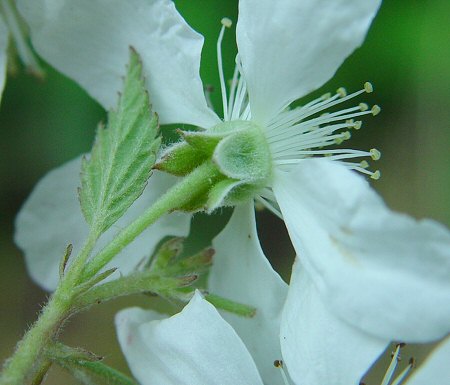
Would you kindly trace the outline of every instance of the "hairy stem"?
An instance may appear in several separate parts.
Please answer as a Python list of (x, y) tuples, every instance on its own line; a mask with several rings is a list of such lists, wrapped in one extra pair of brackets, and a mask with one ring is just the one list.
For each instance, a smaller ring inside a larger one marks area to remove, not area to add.
[[(43, 309), (38, 319), (30, 329), (26, 333), (23, 338), (18, 344), (15, 352), (11, 358), (6, 361), (3, 372), (0, 378), (0, 385), (24, 385), (29, 378), (31, 372), (36, 364), (39, 360), (41, 352), (58, 331), (63, 321), (70, 312), (71, 304), (76, 293), (74, 289), (81, 273), (83, 265), (91, 252), (96, 240), (96, 236), (91, 234), (67, 273), (62, 279), (49, 301)], [(39, 369), (31, 381), (33, 383), (37, 377), (42, 377), (46, 374)]]
[(33, 368), (40, 360), (43, 350), (56, 336), (64, 320), (77, 310), (89, 305), (96, 295), (101, 293), (100, 300), (110, 298), (111, 292), (107, 294), (110, 288), (106, 287), (106, 292), (99, 293), (94, 290), (87, 297), (86, 301), (82, 300), (75, 306), (81, 285), (96, 275), (110, 260), (149, 226), (162, 216), (188, 203), (207, 191), (220, 177), (220, 173), (212, 163), (205, 162), (162, 196), (138, 218), (127, 227), (108, 245), (87, 263), (99, 234), (91, 233), (82, 250), (74, 260), (36, 322), (28, 331), (18, 344), (15, 352), (11, 358), (6, 361), (3, 372), (0, 378), (0, 385), (23, 385), (27, 383), (35, 383), (36, 379), (41, 378), (45, 375), (45, 368)]
[(205, 162), (168, 191), (139, 217), (133, 222), (121, 231), (116, 238), (94, 257), (86, 267), (83, 277), (86, 278), (93, 276), (105, 266), (108, 262), (147, 228), (163, 215), (176, 209), (183, 206), (203, 193), (216, 181), (220, 174), (216, 167), (211, 162)]

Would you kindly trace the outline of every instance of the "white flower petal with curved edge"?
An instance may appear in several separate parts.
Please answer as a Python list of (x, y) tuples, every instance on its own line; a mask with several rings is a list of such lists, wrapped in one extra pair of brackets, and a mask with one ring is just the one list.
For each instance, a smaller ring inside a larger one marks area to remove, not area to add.
[(75, 80), (107, 109), (116, 106), (118, 92), (122, 89), (125, 67), (129, 58), (129, 47), (133, 46), (142, 58), (146, 80), (152, 103), (160, 118), (161, 123), (186, 123), (207, 127), (218, 123), (219, 119), (207, 106), (199, 73), (201, 51), (203, 43), (203, 37), (197, 33), (186, 23), (170, 0), (136, 0), (131, 2), (118, 0), (79, 0), (75, 5), (72, 1), (18, 0), (18, 8), (29, 24), (33, 44), (38, 53), (59, 70)]
[(279, 345), (279, 333), (281, 312), (287, 293), (287, 286), (280, 277), (273, 269), (264, 254), (259, 243), (256, 227), (253, 201), (246, 204), (235, 207), (234, 212), (228, 224), (213, 241), (213, 246), (215, 253), (209, 279), (209, 290), (213, 293), (257, 308), (256, 315), (250, 319), (223, 312), (223, 316), (233, 327), (242, 339), (253, 357), (264, 380), (273, 385), (283, 383), (279, 369), (274, 367), (273, 362), (281, 357), (281, 351)]
[[(50, 291), (55, 289), (59, 278), (59, 263), (69, 242), (73, 244), (72, 256), (76, 256), (88, 234), (88, 226), (81, 212), (76, 188), (80, 185), (79, 176), (81, 168), (81, 156), (71, 161), (49, 172), (37, 185), (17, 216), (16, 225), (15, 242), (24, 252), (27, 266), (30, 276), (43, 288)], [(118, 271), (111, 278), (120, 274), (129, 274), (143, 258), (151, 253), (158, 242), (164, 237), (169, 235), (178, 236), (185, 236), (189, 233), (190, 221), (190, 216), (186, 214), (174, 213), (162, 218), (155, 224), (145, 231), (111, 261), (107, 267), (117, 267)], [(117, 222), (101, 237), (95, 250), (99, 251), (106, 243), (111, 241), (119, 231), (134, 219), (158, 197), (176, 181), (175, 177), (155, 171), (150, 178), (147, 186), (143, 193), (133, 204), (121, 219)]]
[(245, 79), (247, 83), (253, 120), (261, 124), (265, 124), (290, 103), (316, 89), (332, 77), (340, 65), (362, 42), (382, 0), (301, 0), (239, 0), (239, 18), (237, 26), (237, 41)]
[(448, 337), (440, 343), (430, 354), (424, 362), (420, 365), (418, 369), (413, 372), (411, 376), (405, 384), (406, 385), (448, 385), (450, 380), (450, 337)]
[(155, 313), (146, 311), (136, 308), (126, 309), (118, 313), (116, 317), (116, 326), (120, 345), (132, 372), (141, 385), (192, 385), (196, 384), (221, 385), (263, 385), (255, 365), (250, 355), (232, 327), (223, 320), (215, 308), (205, 300), (197, 292), (191, 301), (180, 313), (161, 321), (155, 321)]
[(321, 159), (303, 161), (290, 172), (278, 172), (274, 182), (274, 191), (296, 251), (319, 291), (324, 304), (341, 318), (365, 331), (386, 339), (409, 342), (425, 342), (444, 337), (450, 330), (450, 279), (450, 232), (443, 226), (431, 220), (417, 221), (408, 216), (390, 211), (376, 193), (362, 177), (335, 162)]
[(7, 61), (7, 50), (8, 46), (9, 36), (8, 28), (0, 13), (0, 101), (1, 103), (2, 96), (6, 81)]
[(389, 341), (374, 337), (341, 320), (328, 310), (322, 301), (319, 293), (298, 259), (295, 263), (287, 299), (282, 318), (280, 340), (285, 366), (296, 384), (321, 385), (325, 384), (342, 385), (358, 385), (363, 375), (376, 360), (388, 345)]

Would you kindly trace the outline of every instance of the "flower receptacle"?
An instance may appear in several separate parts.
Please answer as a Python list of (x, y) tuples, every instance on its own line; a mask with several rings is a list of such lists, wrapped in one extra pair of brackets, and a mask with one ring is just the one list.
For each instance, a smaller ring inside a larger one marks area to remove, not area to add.
[(206, 162), (210, 162), (216, 169), (218, 175), (212, 183), (210, 188), (179, 209), (186, 211), (194, 211), (205, 210), (210, 212), (221, 206), (231, 206), (252, 198), (268, 183), (272, 173), (272, 162), (269, 147), (261, 128), (250, 121), (232, 121), (221, 123), (206, 131), (197, 131), (193, 132), (179, 131), (183, 140), (165, 150), (155, 168), (178, 176), (185, 176), (192, 172), (198, 167)]

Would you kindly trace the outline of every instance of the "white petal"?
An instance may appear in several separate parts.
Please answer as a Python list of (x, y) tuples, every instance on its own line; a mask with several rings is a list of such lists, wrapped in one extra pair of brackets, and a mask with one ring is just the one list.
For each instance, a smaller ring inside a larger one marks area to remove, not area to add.
[(257, 235), (253, 202), (236, 207), (230, 220), (225, 229), (213, 240), (213, 246), (216, 252), (214, 257), (209, 279), (209, 290), (213, 293), (258, 308), (255, 316), (251, 318), (245, 318), (223, 312), (223, 317), (232, 325), (244, 342), (252, 355), (265, 382), (272, 385), (283, 384), (279, 370), (274, 367), (273, 362), (281, 357), (279, 342), (279, 333), (281, 312), (287, 293), (287, 286), (280, 277), (272, 268), (261, 248)]
[(278, 172), (274, 190), (295, 248), (318, 289), (325, 304), (344, 320), (363, 330), (383, 338), (411, 342), (424, 342), (441, 338), (450, 331), (450, 233), (445, 227), (431, 220), (417, 221), (408, 216), (390, 211), (376, 193), (362, 177), (338, 164), (327, 160), (305, 160), (289, 173)]
[(7, 60), (7, 51), (9, 38), (9, 34), (7, 26), (4, 21), (0, 13), (0, 102), (1, 102), (3, 90), (5, 85), (6, 80)]
[(182, 312), (168, 319), (157, 321), (154, 312), (146, 312), (137, 308), (125, 309), (116, 315), (116, 324), (119, 341), (125, 356), (132, 372), (141, 385), (192, 385), (196, 384), (221, 385), (257, 385), (262, 383), (256, 367), (244, 345), (230, 325), (225, 322), (213, 306), (196, 294)]
[(240, 0), (239, 5), (239, 20), (237, 26), (237, 40), (245, 78), (248, 87), (253, 118), (264, 125), (282, 109), (295, 100), (318, 88), (331, 78), (347, 56), (360, 46), (382, 0), (277, 0)]
[[(58, 280), (59, 261), (62, 257), (66, 246), (71, 242), (74, 247), (72, 255), (76, 256), (88, 234), (88, 227), (81, 212), (77, 194), (81, 164), (81, 156), (49, 172), (37, 185), (17, 216), (16, 225), (15, 242), (24, 251), (28, 272), (35, 281), (46, 290), (55, 290)], [(185, 236), (189, 233), (190, 215), (175, 213), (162, 218), (139, 236), (136, 240), (115, 257), (107, 267), (117, 267), (118, 271), (113, 276), (120, 274), (126, 274), (132, 271), (143, 257), (148, 256), (160, 240), (167, 235)], [(176, 178), (156, 171), (151, 177), (143, 194), (137, 199), (124, 216), (101, 237), (95, 250), (99, 250), (115, 237), (119, 231), (134, 219), (160, 195), (173, 184)]]
[(116, 104), (118, 92), (122, 89), (122, 79), (129, 56), (129, 47), (133, 46), (141, 56), (144, 66), (144, 72), (154, 108), (158, 113), (162, 123), (188, 123), (208, 128), (219, 121), (217, 117), (207, 106), (199, 73), (200, 59), (203, 37), (190, 28), (175, 8), (171, 0), (136, 0), (132, 2), (119, 0), (80, 0), (74, 5), (73, 1), (19, 0), (17, 5), (30, 26), (32, 41), (38, 53), (59, 70), (75, 80), (106, 108), (111, 108)]
[(342, 385), (358, 385), (362, 377), (388, 345), (389, 341), (373, 337), (365, 333), (341, 320), (328, 310), (322, 302), (320, 295), (299, 260), (295, 263), (287, 299), (282, 318), (280, 339), (284, 361), (290, 375), (296, 384), (321, 385), (325, 384)]
[(440, 343), (430, 354), (427, 358), (411, 376), (408, 380), (405, 385), (448, 385), (450, 380), (450, 337), (448, 337)]

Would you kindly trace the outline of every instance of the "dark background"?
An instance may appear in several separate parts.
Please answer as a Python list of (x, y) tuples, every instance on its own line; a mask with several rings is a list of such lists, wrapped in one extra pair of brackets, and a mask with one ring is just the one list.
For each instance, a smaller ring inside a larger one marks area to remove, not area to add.
[[(363, 129), (355, 133), (349, 145), (353, 148), (369, 149), (375, 147), (382, 151), (382, 159), (373, 166), (382, 172), (382, 179), (372, 183), (393, 209), (406, 212), (416, 217), (431, 217), (450, 226), (450, 107), (450, 2), (446, 0), (385, 0), (364, 45), (346, 61), (335, 77), (316, 93), (321, 94), (344, 86), (350, 91), (359, 89), (367, 79), (374, 84), (375, 92), (365, 97), (366, 102), (382, 106), (382, 113), (375, 118), (365, 118)], [(90, 148), (97, 122), (105, 117), (104, 111), (70, 80), (46, 67), (47, 76), (42, 82), (21, 72), (8, 79), (0, 110), (0, 185), (0, 360), (8, 357), (25, 330), (33, 321), (47, 295), (28, 278), (22, 256), (12, 242), (14, 217), (34, 185), (46, 172)], [(69, 344), (83, 346), (105, 356), (108, 363), (123, 366), (123, 360), (117, 346), (112, 320), (118, 308), (135, 304), (158, 306), (149, 300), (135, 297), (118, 300), (112, 304), (102, 305), (74, 319), (66, 329), (63, 339)], [(218, 89), (215, 48), (222, 16), (237, 20), (237, 2), (213, 0), (179, 0), (176, 4), (191, 26), (205, 36), (202, 64), (202, 79)], [(283, 224), (268, 213), (259, 213), (259, 228), (263, 247), (286, 279), (293, 254)], [(208, 238), (218, 231), (224, 219), (199, 217), (196, 233)], [(231, 77), (235, 52), (234, 33), (227, 32), (224, 43), (226, 76)], [(72, 384), (71, 380), (60, 370), (52, 370), (46, 384)], [(209, 234), (201, 234), (201, 225), (207, 222)], [(216, 106), (220, 106), (218, 92), (213, 97)], [(380, 381), (368, 381), (374, 385)]]

